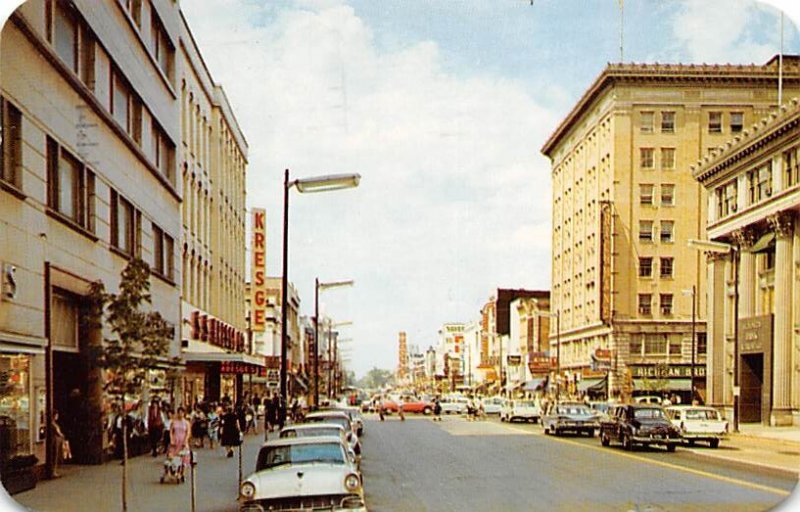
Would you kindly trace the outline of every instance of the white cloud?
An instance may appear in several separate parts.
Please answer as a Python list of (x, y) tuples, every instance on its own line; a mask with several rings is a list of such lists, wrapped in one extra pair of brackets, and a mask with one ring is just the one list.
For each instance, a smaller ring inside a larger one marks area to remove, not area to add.
[(396, 365), (397, 332), (407, 330), (411, 343), (424, 347), (434, 343), (438, 326), (445, 321), (477, 318), (476, 303), (486, 299), (496, 286), (549, 287), (549, 164), (539, 153), (539, 146), (559, 119), (535, 102), (521, 84), (489, 76), (454, 77), (444, 71), (438, 46), (429, 40), (387, 53), (377, 50), (370, 28), (349, 7), (333, 2), (302, 2), (314, 9), (274, 11), (249, 4), (233, 6), (229, 1), (184, 3), (189, 22), (215, 78), (224, 85), (250, 145), (248, 204), (268, 209), (268, 272), (280, 273), (282, 170), (289, 166), (298, 176), (353, 171), (362, 173), (362, 185), (357, 190), (313, 196), (292, 195), (290, 275), (299, 287), (306, 314), (313, 308), (313, 279), (317, 275), (324, 279), (355, 278), (355, 289), (336, 292), (329, 305), (334, 314), (354, 322), (352, 367), (360, 373), (375, 364), (389, 369)]

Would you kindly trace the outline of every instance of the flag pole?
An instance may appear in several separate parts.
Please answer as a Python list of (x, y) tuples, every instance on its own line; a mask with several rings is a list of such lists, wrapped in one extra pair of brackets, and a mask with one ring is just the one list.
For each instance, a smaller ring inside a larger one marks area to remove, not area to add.
[(618, 0), (619, 7), (620, 13), (620, 32), (619, 37), (620, 43), (619, 47), (620, 55), (620, 63), (624, 62), (624, 0)]

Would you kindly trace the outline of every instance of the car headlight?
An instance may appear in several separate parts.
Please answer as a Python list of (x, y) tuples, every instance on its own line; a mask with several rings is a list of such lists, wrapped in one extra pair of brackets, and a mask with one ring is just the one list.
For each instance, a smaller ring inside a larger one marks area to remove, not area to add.
[(255, 496), (256, 489), (254, 484), (250, 482), (243, 482), (240, 488), (240, 494), (243, 498), (247, 499), (251, 499)]
[(633, 426), (631, 428), (631, 434), (635, 436), (635, 434), (636, 436), (638, 431), (637, 427)]
[(357, 491), (360, 487), (360, 481), (359, 477), (355, 474), (350, 473), (345, 479), (344, 484), (347, 490), (352, 492)]

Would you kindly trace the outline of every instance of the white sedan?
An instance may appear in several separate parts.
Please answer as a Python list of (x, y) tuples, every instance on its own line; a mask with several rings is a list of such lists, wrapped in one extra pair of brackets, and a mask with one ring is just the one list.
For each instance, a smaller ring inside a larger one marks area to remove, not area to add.
[(675, 427), (679, 428), (683, 441), (691, 445), (698, 441), (708, 442), (711, 448), (717, 448), (721, 440), (728, 435), (728, 422), (723, 419), (718, 411), (712, 407), (696, 406), (671, 406), (664, 408), (667, 416)]
[(498, 396), (493, 397), (486, 397), (481, 400), (484, 410), (485, 414), (500, 414), (504, 400)]
[(536, 422), (541, 420), (542, 414), (541, 408), (534, 400), (516, 399), (509, 399), (504, 401), (503, 405), (500, 412), (500, 417), (501, 421), (505, 421), (512, 422), (516, 420)]
[(340, 438), (335, 436), (284, 438), (266, 442), (260, 450), (256, 464), (256, 470), (241, 483), (239, 495), (239, 512), (249, 512), (271, 510), (322, 509), (366, 512), (361, 475), (355, 468), (355, 462), (342, 443)]

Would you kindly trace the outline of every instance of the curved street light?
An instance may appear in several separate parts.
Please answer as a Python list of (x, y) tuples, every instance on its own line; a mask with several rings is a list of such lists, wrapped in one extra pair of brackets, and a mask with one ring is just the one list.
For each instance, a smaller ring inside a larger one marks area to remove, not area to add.
[(287, 394), (287, 324), (288, 266), (288, 226), (289, 190), (294, 186), (300, 193), (308, 193), (332, 191), (341, 189), (358, 187), (361, 178), (359, 174), (338, 174), (290, 180), (290, 172), (288, 168), (285, 170), (283, 212), (283, 248), (281, 306), (281, 352), (280, 385), (281, 402), (280, 423), (282, 427), (286, 417), (286, 410), (288, 399)]

